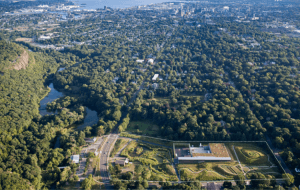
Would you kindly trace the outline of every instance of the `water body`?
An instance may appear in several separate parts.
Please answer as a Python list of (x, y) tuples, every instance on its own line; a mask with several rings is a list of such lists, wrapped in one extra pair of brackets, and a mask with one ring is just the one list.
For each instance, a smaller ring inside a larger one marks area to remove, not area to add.
[(53, 85), (53, 83), (52, 83), (48, 86), (51, 90), (47, 96), (43, 99), (40, 101), (40, 105), (39, 112), (40, 110), (40, 115), (44, 116), (48, 114), (48, 115), (55, 114), (55, 112), (48, 112), (46, 109), (47, 103), (54, 101), (56, 99), (60, 98), (60, 97), (64, 96), (63, 93), (60, 92), (56, 90), (55, 89)]
[(147, 5), (152, 4), (167, 2), (174, 2), (174, 0), (170, 1), (172, 0), (76, 0), (71, 2), (75, 3), (77, 5), (82, 6), (82, 7), (78, 9), (94, 9), (94, 10), (98, 8), (103, 9), (105, 5), (106, 6), (112, 8), (127, 8), (135, 6)]
[(84, 119), (84, 123), (80, 125), (75, 129), (78, 130), (83, 130), (85, 127), (95, 125), (93, 124), (97, 124), (98, 120), (98, 116), (96, 111), (94, 111), (86, 107), (86, 115)]
[[(59, 98), (64, 96), (64, 93), (57, 91), (54, 87), (52, 82), (48, 87), (51, 89), (48, 95), (40, 101), (40, 105), (39, 112), (40, 110), (40, 115), (44, 116), (48, 114), (49, 115), (58, 113), (57, 112), (50, 112), (46, 110), (47, 103), (51, 102)], [(86, 114), (83, 123), (77, 126), (76, 129), (77, 130), (84, 130), (85, 127), (95, 125), (93, 124), (97, 124), (98, 120), (98, 117), (97, 112), (90, 109), (86, 107)], [(54, 148), (59, 148), (60, 146), (60, 136), (57, 137), (56, 142), (54, 146)], [(63, 66), (56, 71), (59, 72), (60, 72), (66, 69)]]
[[(97, 114), (97, 112), (90, 109), (86, 107), (86, 115), (84, 119), (83, 124), (81, 124), (75, 128), (77, 129), (75, 130), (81, 131), (79, 130), (84, 130), (85, 127), (95, 125), (93, 124), (97, 124), (98, 120), (99, 120)], [(55, 148), (60, 148), (60, 139), (61, 135), (59, 135), (56, 140), (54, 147)]]

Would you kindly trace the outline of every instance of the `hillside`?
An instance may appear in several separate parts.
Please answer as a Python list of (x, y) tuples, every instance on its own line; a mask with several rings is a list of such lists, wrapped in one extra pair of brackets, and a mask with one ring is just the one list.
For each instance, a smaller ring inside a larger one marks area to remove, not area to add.
[(3, 73), (7, 70), (9, 69), (13, 69), (17, 70), (26, 69), (27, 66), (35, 63), (35, 59), (32, 53), (30, 53), (22, 47), (21, 47), (16, 44), (12, 43), (8, 43), (4, 41), (0, 41), (0, 72)]
[[(0, 74), (0, 125), (2, 129), (10, 127), (11, 131), (15, 128), (21, 128), (29, 125), (32, 119), (32, 115), (38, 115), (39, 100), (47, 93), (47, 89), (44, 85), (44, 77), (48, 70), (53, 73), (57, 70), (58, 65), (54, 59), (47, 56), (36, 53), (26, 51), (23, 47), (13, 43), (7, 43), (4, 41), (0, 41), (0, 56), (1, 70), (4, 74), (2, 77)], [(34, 67), (27, 67), (32, 64)]]
[[(44, 154), (44, 150), (50, 151), (50, 139), (44, 139), (38, 136), (45, 132), (31, 131), (35, 125), (33, 119), (39, 118), (39, 113), (38, 109), (40, 100), (49, 92), (44, 83), (47, 77), (52, 73), (56, 72), (59, 65), (54, 58), (50, 57), (46, 54), (40, 53), (29, 52), (17, 44), (0, 41), (0, 56), (1, 70), (4, 71), (0, 76), (0, 136), (2, 137), (0, 140), (0, 173), (5, 172), (5, 175), (0, 176), (0, 189), (41, 189), (41, 166), (44, 161), (48, 159), (47, 154)], [(44, 144), (40, 149), (37, 144)], [(50, 138), (48, 134), (46, 138)]]

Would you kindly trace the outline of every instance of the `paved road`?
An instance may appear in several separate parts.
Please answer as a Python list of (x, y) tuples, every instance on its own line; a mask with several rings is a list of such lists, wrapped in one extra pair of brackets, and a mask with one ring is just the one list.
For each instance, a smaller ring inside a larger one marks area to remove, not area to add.
[[(92, 174), (93, 170), (94, 169), (88, 168), (86, 175), (82, 175), (84, 174), (84, 170), (86, 165), (87, 157), (86, 159), (87, 154), (90, 150), (94, 149), (98, 150), (96, 149), (100, 148), (100, 146), (104, 139), (102, 138), (104, 137), (99, 137), (96, 142), (90, 145), (89, 146), (82, 149), (80, 155), (81, 160), (79, 164), (79, 167), (76, 172), (76, 175), (78, 175), (79, 179), (80, 182), (84, 180), (89, 174)], [(76, 185), (79, 186), (79, 184)]]
[(102, 152), (100, 156), (100, 175), (102, 179), (102, 180), (105, 184), (105, 188), (108, 189), (113, 189), (113, 186), (109, 184), (111, 183), (110, 182), (108, 170), (108, 162), (110, 151), (115, 143), (115, 142), (119, 136), (118, 131), (118, 129), (123, 119), (127, 116), (128, 112), (128, 108), (137, 97), (139, 93), (144, 87), (145, 80), (142, 84), (141, 84), (139, 89), (135, 92), (133, 96), (128, 102), (126, 106), (127, 106), (127, 108), (122, 114), (122, 118), (121, 116), (120, 120), (112, 131), (112, 132), (108, 137), (107, 141), (103, 146)]
[(112, 145), (114, 145), (119, 135), (117, 134), (112, 134), (110, 135), (109, 135), (106, 142), (103, 146), (102, 152), (100, 158), (100, 175), (102, 179), (102, 180), (105, 184), (106, 189), (113, 189), (113, 186), (110, 185), (110, 182), (108, 170), (108, 164), (109, 154), (112, 147)]
[[(123, 119), (127, 116), (129, 107), (134, 101), (137, 97), (139, 93), (144, 87), (145, 81), (147, 78), (145, 78), (145, 79), (142, 83), (139, 88), (134, 94), (131, 99), (127, 102), (126, 106), (126, 110), (122, 113), (122, 116), (117, 124), (112, 131), (112, 133), (108, 136), (107, 143), (106, 142), (103, 146), (102, 152), (100, 156), (100, 173), (102, 180), (105, 184), (105, 188), (108, 189), (113, 189), (113, 186), (108, 182), (110, 182), (108, 170), (108, 162), (110, 151), (115, 143), (118, 137), (119, 137), (118, 130), (119, 127), (122, 122)], [(154, 67), (149, 71), (148, 76), (148, 77), (151, 75), (151, 71), (152, 73)], [(168, 36), (165, 41), (170, 37)]]

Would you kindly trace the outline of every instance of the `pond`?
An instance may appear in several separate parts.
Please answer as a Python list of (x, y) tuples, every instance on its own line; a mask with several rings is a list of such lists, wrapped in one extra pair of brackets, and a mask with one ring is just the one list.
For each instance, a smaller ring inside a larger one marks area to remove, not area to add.
[(86, 115), (84, 119), (84, 123), (80, 125), (75, 129), (78, 130), (84, 130), (85, 127), (95, 125), (93, 124), (97, 124), (98, 120), (98, 117), (97, 112), (90, 109), (86, 107)]
[[(63, 93), (58, 91), (54, 88), (53, 83), (49, 83), (51, 84), (48, 86), (50, 89), (50, 91), (48, 95), (40, 101), (40, 107), (39, 109), (40, 115), (44, 116), (47, 115), (55, 114), (58, 112), (50, 112), (46, 110), (47, 104), (59, 98), (64, 96), (64, 94)], [(86, 114), (83, 123), (76, 126), (76, 130), (84, 130), (85, 127), (95, 125), (93, 124), (97, 124), (98, 120), (97, 112), (85, 107), (86, 109)], [(56, 138), (56, 142), (54, 148), (59, 148), (60, 146), (60, 136), (62, 135), (60, 135)], [(57, 72), (60, 72), (64, 70), (66, 68), (62, 67), (58, 69)]]
[[(95, 125), (93, 124), (97, 124), (98, 120), (97, 112), (90, 109), (86, 107), (85, 106), (86, 110), (86, 115), (82, 124), (79, 124), (76, 128), (76, 130), (81, 131), (79, 130), (84, 130), (85, 127)], [(55, 148), (59, 148), (60, 146), (60, 139), (61, 135), (59, 135), (56, 139), (56, 141), (54, 147)]]
[(49, 93), (45, 98), (40, 101), (40, 105), (39, 112), (40, 110), (40, 115), (44, 116), (48, 114), (48, 115), (55, 114), (55, 112), (50, 112), (46, 110), (47, 103), (54, 101), (54, 100), (59, 98), (63, 96), (63, 93), (62, 93), (58, 91), (54, 88), (53, 83), (51, 83), (48, 87), (51, 89)]

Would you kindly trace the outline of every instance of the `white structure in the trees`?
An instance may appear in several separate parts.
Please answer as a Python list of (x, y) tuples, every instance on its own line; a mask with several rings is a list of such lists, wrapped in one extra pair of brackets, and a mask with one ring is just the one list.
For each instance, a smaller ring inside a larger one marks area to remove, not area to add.
[(159, 74), (155, 74), (152, 79), (154, 82), (159, 76)]

